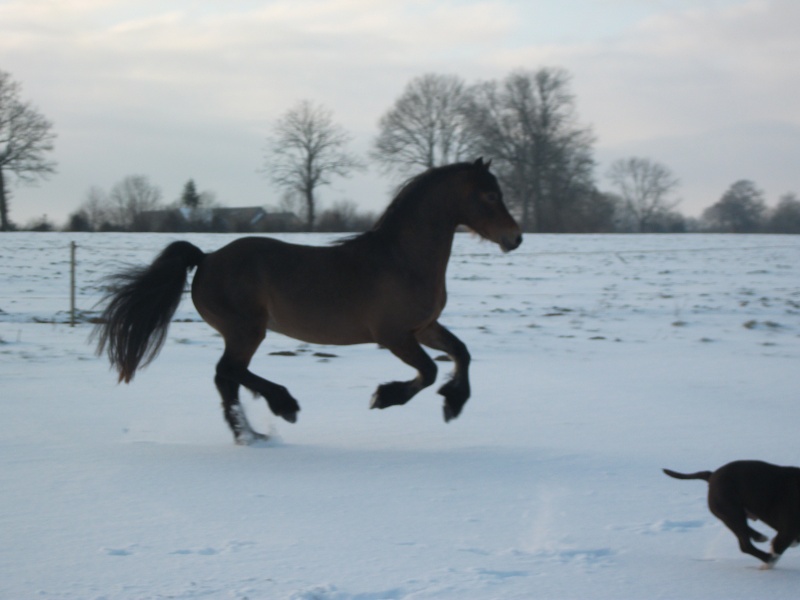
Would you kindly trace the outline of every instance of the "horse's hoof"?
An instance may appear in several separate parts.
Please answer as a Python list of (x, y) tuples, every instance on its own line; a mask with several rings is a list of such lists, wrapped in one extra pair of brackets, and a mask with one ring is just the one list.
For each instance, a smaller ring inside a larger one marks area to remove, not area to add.
[(457, 385), (455, 380), (451, 380), (438, 390), (438, 393), (444, 397), (444, 402), (443, 409), (445, 422), (449, 422), (459, 416), (470, 395), (470, 389), (468, 384), (463, 384)]
[(454, 419), (458, 417), (461, 413), (465, 404), (446, 400), (443, 406), (443, 410), (444, 418), (445, 422), (449, 422)]
[(240, 434), (235, 438), (236, 445), (245, 446), (250, 446), (268, 442), (271, 438), (267, 435), (266, 435), (252, 431)]
[(409, 399), (406, 382), (390, 382), (379, 386), (373, 395), (370, 405), (371, 410), (373, 408), (384, 409), (391, 406), (404, 405)]
[(294, 411), (292, 412), (288, 412), (280, 414), (279, 416), (285, 420), (290, 423), (296, 423), (297, 419), (297, 413), (298, 412)]
[(377, 390), (372, 396), (369, 407), (370, 409), (374, 409), (379, 408), (377, 409), (384, 408), (384, 407), (379, 404), (380, 400), (379, 399), (379, 394)]
[(373, 395), (371, 399), (369, 409), (384, 409), (392, 405), (387, 401), (386, 396), (381, 394), (381, 388), (379, 387)]

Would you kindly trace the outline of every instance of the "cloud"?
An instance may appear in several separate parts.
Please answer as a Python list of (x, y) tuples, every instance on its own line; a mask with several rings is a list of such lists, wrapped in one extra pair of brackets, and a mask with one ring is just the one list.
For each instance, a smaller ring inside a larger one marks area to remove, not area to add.
[[(488, 2), (381, 2), (374, 0), (285, 0), (263, 4), (198, 2), (177, 11), (164, 2), (85, 2), (61, 8), (48, 18), (35, 3), (12, 3), (3, 13), (5, 29), (27, 31), (15, 39), (0, 39), (0, 51), (17, 54), (25, 71), (38, 71), (38, 77), (51, 79), (61, 99), (76, 95), (66, 88), (91, 91), (90, 101), (126, 112), (151, 107), (181, 105), (180, 118), (214, 118), (252, 123), (259, 119), (272, 119), (298, 99), (308, 97), (333, 106), (349, 125), (362, 129), (374, 126), (379, 108), (370, 101), (373, 97), (385, 107), (391, 99), (380, 92), (396, 94), (410, 77), (428, 70), (449, 70), (454, 63), (463, 67), (474, 55), (498, 42), (511, 24), (512, 11)], [(50, 24), (56, 21), (70, 24), (43, 36), (29, 23)], [(374, 96), (365, 94), (365, 80), (376, 83)], [(53, 72), (70, 73), (70, 77), (53, 77)]]
[[(300, 99), (309, 98), (332, 109), (337, 120), (358, 136), (358, 148), (367, 148), (379, 120), (411, 78), (426, 72), (455, 73), (470, 81), (504, 77), (511, 69), (561, 65), (571, 73), (580, 121), (594, 128), (602, 156), (630, 149), (660, 151), (659, 139), (686, 140), (685, 156), (695, 159), (700, 170), (707, 158), (693, 153), (690, 140), (748, 126), (769, 125), (759, 137), (759, 152), (769, 156), (771, 130), (800, 125), (800, 72), (793, 63), (800, 54), (800, 38), (794, 30), (800, 19), (800, 3), (792, 0), (665, 0), (654, 4), (617, 0), (573, 0), (569, 5), (540, 1), (492, 0), (294, 0), (179, 3), (161, 0), (75, 0), (63, 3), (19, 0), (0, 3), (0, 66), (22, 82), (24, 91), (56, 125), (61, 191), (71, 187), (71, 210), (91, 184), (107, 185), (132, 172), (149, 173), (155, 181), (176, 190), (198, 172), (209, 174), (222, 202), (264, 203), (271, 193), (256, 171), (261, 158), (259, 145), (272, 121)], [(391, 182), (383, 182), (375, 192), (354, 192), (357, 201), (382, 203)], [(725, 137), (731, 143), (746, 144), (746, 135)], [(734, 162), (745, 160), (747, 148), (732, 154)], [(774, 151), (786, 151), (777, 135)]]
[(800, 112), (793, 98), (800, 89), (800, 74), (793, 58), (800, 55), (800, 39), (788, 24), (800, 22), (800, 3), (759, 1), (746, 3), (723, 10), (692, 10), (650, 18), (625, 36), (577, 54), (570, 59), (576, 64), (576, 79), (584, 89), (590, 89), (602, 95), (592, 99), (593, 117), (607, 126), (600, 132), (610, 143), (677, 133), (689, 134), (699, 130), (730, 127), (739, 123), (769, 120), (800, 124)]

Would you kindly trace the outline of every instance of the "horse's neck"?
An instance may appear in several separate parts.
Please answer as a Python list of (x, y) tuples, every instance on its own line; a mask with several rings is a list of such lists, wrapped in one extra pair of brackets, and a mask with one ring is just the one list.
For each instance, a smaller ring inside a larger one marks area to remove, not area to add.
[(437, 214), (433, 211), (419, 210), (405, 214), (387, 227), (386, 243), (392, 246), (394, 256), (404, 264), (399, 265), (405, 270), (410, 270), (422, 277), (443, 280), (451, 252), (454, 235), (457, 224), (445, 214)]

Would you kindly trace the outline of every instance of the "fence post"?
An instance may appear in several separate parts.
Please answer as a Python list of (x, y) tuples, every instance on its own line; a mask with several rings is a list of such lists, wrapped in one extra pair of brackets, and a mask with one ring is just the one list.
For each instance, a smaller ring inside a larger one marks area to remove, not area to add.
[(75, 308), (76, 282), (76, 244), (73, 240), (70, 244), (70, 326), (74, 328), (75, 322), (75, 314), (76, 306)]

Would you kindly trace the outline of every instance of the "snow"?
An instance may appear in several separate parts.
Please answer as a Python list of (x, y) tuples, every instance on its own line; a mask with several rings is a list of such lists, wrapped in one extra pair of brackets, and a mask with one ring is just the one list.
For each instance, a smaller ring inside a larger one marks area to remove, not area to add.
[[(409, 368), (376, 346), (314, 347), (276, 335), (268, 336), (251, 368), (287, 386), (302, 404), (297, 425), (271, 416), (262, 400), (246, 398), (244, 405), (254, 428), (273, 434), (273, 441), (256, 447), (236, 447), (222, 416), (212, 379), (222, 342), (184, 298), (161, 356), (126, 387), (87, 342), (91, 325), (68, 326), (69, 242), (77, 242), (77, 308), (89, 312), (102, 294), (102, 276), (130, 263), (148, 262), (173, 239), (188, 239), (210, 252), (233, 238), (221, 235), (81, 234), (12, 233), (0, 237), (0, 599), (211, 599), (372, 600), (577, 598), (795, 598), (800, 587), (800, 551), (789, 549), (773, 571), (758, 571), (759, 562), (739, 551), (735, 538), (705, 507), (706, 483), (668, 479), (659, 469), (709, 470), (735, 459), (760, 459), (781, 464), (800, 464), (798, 378), (800, 351), (800, 236), (530, 236), (510, 255), (469, 234), (458, 234), (448, 273), (450, 299), (442, 321), (467, 343), (473, 357), (471, 399), (458, 419), (445, 425), (435, 385), (403, 407), (368, 411), (371, 393), (380, 382), (413, 376)], [(332, 236), (285, 236), (306, 243), (326, 243)], [(440, 361), (440, 382), (451, 367)]]

